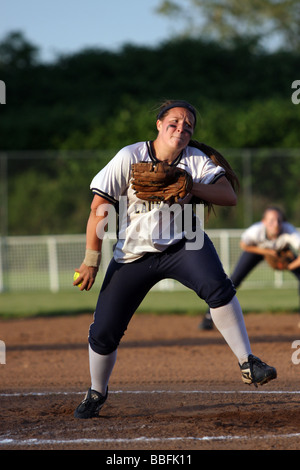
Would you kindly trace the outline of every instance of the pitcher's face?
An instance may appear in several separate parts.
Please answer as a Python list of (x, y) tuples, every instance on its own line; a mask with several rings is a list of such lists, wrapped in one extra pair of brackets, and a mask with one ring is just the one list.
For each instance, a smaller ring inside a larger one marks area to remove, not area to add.
[(180, 151), (185, 148), (188, 144), (193, 134), (194, 126), (195, 123), (193, 114), (185, 108), (181, 108), (173, 108), (168, 111), (167, 115), (160, 120), (157, 121), (157, 127), (159, 134), (158, 136), (162, 142), (163, 142), (169, 147), (173, 149)]

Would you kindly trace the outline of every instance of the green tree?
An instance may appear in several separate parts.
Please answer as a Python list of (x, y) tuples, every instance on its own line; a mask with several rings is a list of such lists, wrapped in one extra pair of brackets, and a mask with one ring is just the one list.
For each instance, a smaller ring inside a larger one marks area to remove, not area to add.
[(205, 37), (207, 35), (211, 38), (224, 41), (235, 42), (244, 38), (253, 38), (257, 44), (263, 44), (266, 39), (276, 39), (281, 47), (285, 49), (300, 50), (300, 5), (299, 0), (253, 0), (249, 1), (233, 0), (189, 0), (185, 2), (179, 2), (179, 0), (162, 0), (157, 10), (159, 14), (175, 18), (185, 18), (188, 25), (183, 31), (183, 35), (189, 35)]
[(32, 66), (36, 64), (38, 60), (39, 48), (29, 42), (25, 37), (21, 31), (12, 31), (6, 35), (0, 44), (0, 67), (11, 67), (20, 69)]

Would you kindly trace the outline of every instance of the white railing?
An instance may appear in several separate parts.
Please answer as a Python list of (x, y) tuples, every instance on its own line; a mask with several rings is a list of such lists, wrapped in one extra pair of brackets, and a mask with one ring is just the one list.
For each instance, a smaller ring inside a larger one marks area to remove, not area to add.
[[(84, 255), (85, 247), (85, 234), (80, 235), (26, 236), (0, 237), (0, 292), (10, 291), (39, 290), (49, 290), (53, 292), (72, 288), (74, 269), (80, 266)], [(226, 272), (230, 275), (240, 255), (239, 243), (242, 230), (236, 229), (206, 230), (216, 248)], [(283, 288), (293, 287), (297, 285), (296, 279), (290, 272), (273, 271), (264, 261), (250, 274), (243, 284), (243, 288), (264, 288), (268, 287)], [(111, 235), (104, 238), (102, 252), (102, 259), (98, 275), (103, 277), (111, 257), (115, 240)], [(159, 282), (155, 288), (161, 290), (179, 290), (183, 287), (176, 281), (169, 279)]]

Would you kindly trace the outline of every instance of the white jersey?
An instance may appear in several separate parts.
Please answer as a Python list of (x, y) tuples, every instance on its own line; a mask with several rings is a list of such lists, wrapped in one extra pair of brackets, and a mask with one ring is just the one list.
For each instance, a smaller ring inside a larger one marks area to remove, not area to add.
[[(179, 241), (178, 232), (174, 233), (174, 221), (179, 214), (170, 216), (170, 206), (164, 202), (158, 203), (150, 203), (137, 198), (131, 186), (130, 181), (132, 176), (131, 169), (131, 163), (157, 161), (152, 152), (150, 142), (139, 142), (123, 148), (115, 156), (92, 180), (90, 187), (93, 192), (107, 200), (123, 210), (119, 229), (117, 242), (114, 248), (114, 257), (117, 262), (131, 262), (141, 257), (148, 252), (160, 252), (164, 250), (170, 245)], [(199, 149), (187, 146), (173, 163), (191, 174), (194, 182), (210, 184), (226, 173), (223, 168), (214, 164), (210, 158)], [(180, 208), (180, 217), (182, 221), (182, 208), (192, 200), (193, 195), (189, 194), (175, 206)], [(163, 228), (160, 218), (162, 213), (167, 215), (163, 219)], [(181, 228), (181, 238), (185, 235)], [(124, 205), (126, 214), (124, 217)]]
[(278, 238), (271, 240), (267, 238), (265, 225), (261, 222), (257, 222), (249, 227), (242, 235), (241, 239), (245, 244), (253, 246), (257, 246), (263, 248), (273, 249), (277, 251), (285, 249), (290, 249), (297, 254), (300, 250), (300, 233), (294, 226), (287, 222), (283, 222), (282, 227), (282, 231)]

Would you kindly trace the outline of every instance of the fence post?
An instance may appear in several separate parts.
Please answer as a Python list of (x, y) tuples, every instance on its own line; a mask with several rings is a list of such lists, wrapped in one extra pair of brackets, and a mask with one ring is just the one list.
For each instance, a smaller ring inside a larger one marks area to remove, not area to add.
[(1, 152), (0, 155), (0, 234), (4, 237), (8, 235), (8, 157), (6, 153)]
[(58, 269), (57, 248), (57, 243), (55, 238), (53, 237), (48, 237), (47, 239), (48, 255), (49, 277), (50, 281), (50, 290), (53, 292), (58, 292), (59, 288), (59, 274)]
[(3, 248), (3, 241), (4, 237), (0, 237), (0, 293), (3, 292), (4, 292), (4, 282), (3, 271), (4, 273), (3, 264), (3, 258), (2, 254)]
[(229, 235), (228, 231), (222, 230), (220, 232), (220, 257), (222, 261), (223, 266), (226, 273), (226, 274), (230, 275), (230, 252)]
[(281, 271), (276, 271), (275, 269), (274, 274), (274, 287), (277, 288), (281, 288), (283, 285), (283, 272)]

